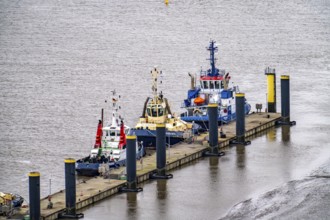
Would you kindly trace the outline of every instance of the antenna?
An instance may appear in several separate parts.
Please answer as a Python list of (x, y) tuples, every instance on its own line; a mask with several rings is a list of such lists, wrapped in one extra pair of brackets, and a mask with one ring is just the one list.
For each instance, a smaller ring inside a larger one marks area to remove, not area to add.
[(154, 68), (151, 72), (152, 78), (152, 90), (154, 98), (156, 101), (158, 89), (157, 84), (158, 76), (163, 72), (160, 72), (156, 69), (158, 68)]
[(215, 57), (215, 52), (219, 51), (218, 50), (218, 48), (215, 44), (216, 42), (212, 40), (210, 42), (209, 48), (208, 46), (207, 50), (210, 51), (210, 58), (207, 60), (210, 60), (211, 69), (208, 70), (210, 75), (212, 76), (216, 76), (218, 74), (219, 70), (215, 67), (215, 63), (217, 59)]

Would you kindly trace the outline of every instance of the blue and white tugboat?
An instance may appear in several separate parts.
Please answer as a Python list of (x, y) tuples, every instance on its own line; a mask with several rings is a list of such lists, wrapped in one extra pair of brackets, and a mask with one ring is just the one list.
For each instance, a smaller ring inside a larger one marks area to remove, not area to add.
[[(188, 91), (187, 97), (184, 101), (182, 106), (186, 111), (181, 114), (181, 119), (188, 122), (194, 122), (200, 125), (204, 129), (208, 129), (208, 119), (207, 108), (208, 104), (213, 103), (218, 104), (218, 125), (229, 122), (236, 119), (235, 97), (235, 93), (239, 93), (239, 89), (238, 86), (234, 86), (230, 87), (229, 84), (230, 78), (229, 73), (226, 73), (224, 69), (218, 69), (215, 65), (216, 58), (215, 57), (215, 53), (218, 49), (215, 44), (215, 41), (211, 41), (207, 50), (210, 51), (210, 68), (206, 71), (201, 70), (199, 76), (198, 82), (196, 83), (196, 77), (191, 74), (188, 75), (191, 77), (191, 87)], [(248, 114), (251, 108), (250, 104), (245, 101), (245, 114)]]
[[(112, 118), (110, 123), (103, 127), (101, 119), (99, 122), (96, 135), (96, 139), (93, 150), (91, 149), (90, 155), (84, 158), (77, 160), (76, 165), (76, 171), (78, 175), (89, 176), (95, 176), (108, 170), (111, 168), (115, 168), (126, 164), (126, 134), (128, 134), (130, 129), (128, 126), (124, 125), (123, 120), (118, 113), (118, 106), (117, 104), (118, 98), (112, 98), (113, 108)], [(145, 155), (145, 151), (143, 145), (137, 142), (136, 145), (136, 151), (137, 153), (136, 158), (139, 159)], [(115, 95), (115, 91), (113, 91), (113, 95)]]
[(166, 130), (166, 145), (173, 145), (177, 143), (191, 138), (198, 129), (198, 125), (186, 122), (177, 117), (175, 117), (172, 113), (166, 97), (165, 99), (161, 91), (159, 95), (157, 89), (158, 76), (162, 73), (155, 68), (151, 72), (152, 79), (153, 83), (152, 86), (153, 98), (148, 97), (145, 102), (142, 114), (135, 128), (131, 130), (131, 134), (135, 135), (137, 136), (137, 140), (143, 143), (144, 147), (156, 147), (156, 124), (165, 124)]

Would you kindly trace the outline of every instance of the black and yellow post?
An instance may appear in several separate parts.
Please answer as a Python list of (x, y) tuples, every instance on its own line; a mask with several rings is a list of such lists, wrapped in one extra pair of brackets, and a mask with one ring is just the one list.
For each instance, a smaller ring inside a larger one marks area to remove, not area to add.
[(272, 113), (276, 113), (276, 76), (275, 69), (269, 68), (269, 67), (265, 69), (265, 74), (267, 77), (267, 106), (268, 112)]
[(126, 167), (127, 179), (127, 183), (125, 187), (121, 187), (118, 191), (125, 192), (139, 192), (143, 190), (141, 187), (137, 187), (136, 176), (136, 143), (137, 145), (136, 136), (134, 135), (129, 135), (125, 137), (127, 142), (126, 147)]
[(127, 180), (127, 187), (130, 189), (134, 189), (137, 187), (136, 178), (136, 136), (128, 136), (126, 137), (127, 143), (126, 154), (127, 158), (126, 162)]
[(209, 145), (210, 149), (209, 151), (204, 153), (204, 156), (223, 156), (224, 154), (224, 152), (219, 153), (218, 138), (219, 134), (218, 136), (218, 104), (212, 103), (213, 104), (208, 104), (208, 114), (209, 134)]
[(79, 218), (83, 217), (83, 214), (76, 214), (76, 186), (75, 165), (75, 159), (71, 158), (68, 158), (64, 160), (65, 166), (65, 200), (66, 208), (64, 213), (59, 214), (59, 218)]
[(216, 154), (218, 154), (218, 124), (217, 120), (218, 116), (218, 105), (216, 104), (209, 104), (208, 107), (209, 126), (209, 144), (211, 148), (211, 153)]
[(40, 218), (40, 173), (38, 172), (30, 172), (28, 176), (29, 176), (29, 202), (30, 206), (29, 207), (29, 211), (30, 219), (33, 220), (39, 220)]
[(245, 116), (244, 112), (245, 94), (243, 93), (237, 93), (236, 96), (236, 135), (236, 141), (243, 144), (245, 141)]
[(295, 121), (290, 122), (290, 77), (287, 75), (281, 75), (281, 119), (280, 124), (293, 125), (297, 124), (296, 123)]
[(287, 75), (281, 75), (281, 118), (282, 116), (281, 121), (285, 123), (289, 123), (290, 121), (290, 93), (289, 76)]
[(157, 171), (158, 175), (163, 176), (165, 175), (166, 171), (166, 133), (165, 124), (157, 124), (156, 127), (156, 151)]
[(244, 111), (245, 105), (245, 94), (243, 93), (237, 93), (235, 94), (236, 116), (236, 139), (230, 143), (235, 144), (241, 144), (246, 145), (252, 143), (249, 141), (245, 141), (245, 109)]
[(76, 195), (75, 168), (75, 160), (71, 158), (69, 158), (64, 160), (65, 164), (65, 180), (66, 204), (66, 214), (71, 215), (75, 215), (76, 213)]
[(173, 175), (171, 174), (166, 174), (166, 129), (165, 124), (157, 124), (156, 127), (156, 159), (157, 169), (157, 173), (153, 174), (151, 178), (154, 179), (166, 179), (173, 178)]

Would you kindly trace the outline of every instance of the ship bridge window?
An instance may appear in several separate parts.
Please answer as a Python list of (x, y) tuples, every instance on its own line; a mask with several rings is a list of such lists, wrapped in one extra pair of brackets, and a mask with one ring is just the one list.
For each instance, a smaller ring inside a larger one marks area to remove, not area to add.
[(155, 105), (154, 107), (153, 105), (151, 109), (152, 117), (157, 117), (157, 106)]
[(209, 88), (208, 83), (208, 81), (203, 81), (203, 85), (204, 89), (208, 89)]
[(147, 115), (150, 116), (151, 116), (151, 111), (149, 106), (147, 109)]
[(164, 115), (164, 108), (160, 105), (158, 105), (158, 115), (159, 117)]
[(116, 131), (114, 131), (110, 130), (110, 136), (117, 136), (117, 135)]
[(219, 89), (220, 88), (220, 84), (219, 81), (215, 81), (215, 89)]
[(214, 81), (210, 81), (210, 89), (214, 89)]
[(152, 106), (148, 106), (147, 111), (147, 115), (151, 117), (159, 117), (164, 115), (164, 108), (160, 105), (150, 105)]

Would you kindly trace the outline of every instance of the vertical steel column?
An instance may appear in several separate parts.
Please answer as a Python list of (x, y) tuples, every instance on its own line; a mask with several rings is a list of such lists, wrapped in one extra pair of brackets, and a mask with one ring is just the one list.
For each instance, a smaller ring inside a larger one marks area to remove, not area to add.
[(275, 113), (276, 113), (276, 80), (275, 75), (276, 77), (275, 69), (272, 69), (268, 67), (268, 68), (265, 69), (265, 75), (267, 75), (267, 104), (268, 112)]
[(127, 180), (127, 188), (130, 189), (134, 189), (137, 187), (136, 180), (136, 136), (134, 135), (130, 135), (132, 136), (126, 136), (127, 143), (126, 154), (126, 162)]
[(218, 116), (218, 105), (216, 104), (209, 104), (208, 107), (209, 126), (209, 144), (211, 148), (211, 153), (217, 154), (218, 152), (218, 120), (217, 122)]
[(245, 94), (243, 93), (236, 93), (236, 141), (240, 143), (245, 143), (245, 115), (244, 108), (245, 98)]
[(101, 112), (101, 118), (102, 128), (103, 128), (104, 114), (104, 109), (102, 107)]
[(66, 214), (69, 215), (76, 215), (76, 187), (75, 168), (75, 160), (71, 158), (68, 158), (64, 160), (65, 164), (65, 179), (66, 205)]
[(30, 219), (33, 220), (39, 220), (40, 218), (40, 173), (38, 172), (30, 172), (29, 175), (29, 202), (30, 206), (29, 207)]
[(157, 124), (156, 127), (156, 150), (157, 156), (156, 154), (157, 160), (157, 171), (158, 175), (163, 176), (165, 176), (166, 170), (165, 168), (166, 164), (166, 133), (165, 124)]
[(289, 76), (287, 75), (282, 75), (281, 78), (281, 114), (282, 118), (281, 121), (285, 123), (290, 123), (290, 91)]

